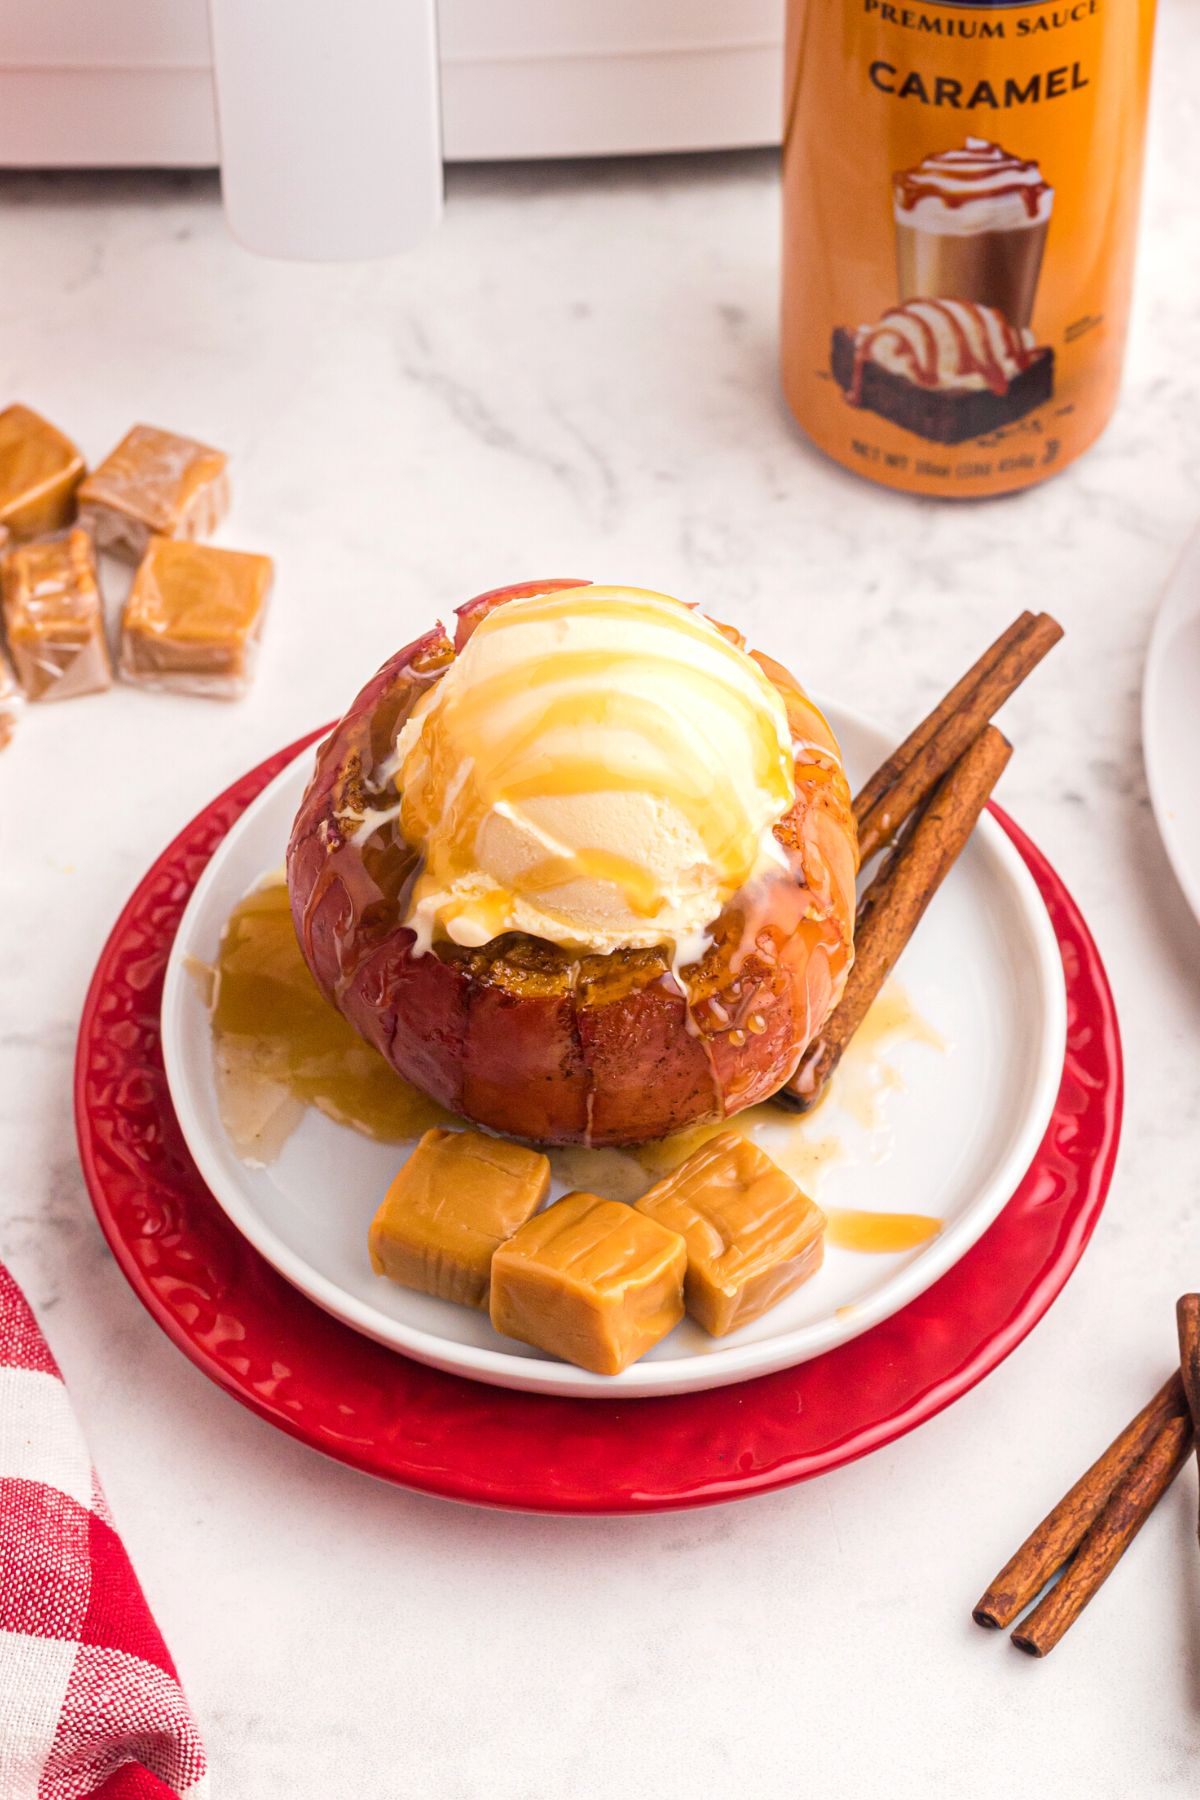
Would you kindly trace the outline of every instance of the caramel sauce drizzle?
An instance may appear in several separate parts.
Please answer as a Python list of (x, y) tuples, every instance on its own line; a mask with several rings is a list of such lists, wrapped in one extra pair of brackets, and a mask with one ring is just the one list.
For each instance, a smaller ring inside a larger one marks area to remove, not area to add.
[[(304, 961), (293, 925), (286, 886), (280, 880), (252, 892), (233, 909), (223, 932), (212, 982), (211, 1015), (222, 1116), (240, 1154), (262, 1161), (271, 1161), (308, 1105), (372, 1138), (397, 1143), (411, 1138), (452, 1116), (394, 1072), (385, 1061), (321, 995)], [(281, 1109), (279, 1102), (285, 1094), (298, 1105)]]
[(832, 1246), (852, 1251), (874, 1254), (894, 1254), (914, 1249), (930, 1241), (943, 1230), (943, 1221), (935, 1217), (918, 1214), (891, 1213), (854, 1209), (826, 1209), (826, 1243)]
[[(939, 385), (940, 372), (937, 336), (928, 320), (914, 310), (912, 301), (888, 309), (874, 326), (858, 335), (849, 398), (853, 404), (860, 404), (865, 367), (875, 346), (889, 337), (908, 366), (909, 378), (917, 385), (931, 390)], [(979, 374), (993, 393), (1003, 396), (1011, 383), (1003, 367), (993, 352), (985, 318), (986, 309), (974, 302), (958, 300), (953, 305), (968, 312), (978, 327), (978, 342), (974, 344), (951, 305), (939, 298), (922, 299), (919, 304), (936, 312), (949, 326), (957, 353), (957, 373), (961, 376)], [(1022, 372), (1030, 365), (1034, 353), (1025, 345), (1019, 333), (1000, 312), (995, 312), (1005, 349)], [(919, 347), (908, 338), (899, 324), (891, 322), (902, 319), (917, 329), (921, 342)]]
[[(894, 194), (902, 210), (912, 211), (922, 199), (935, 198), (952, 211), (973, 203), (982, 196), (1001, 198), (1020, 194), (1028, 217), (1037, 217), (1042, 197), (1049, 189), (1036, 161), (1019, 159), (997, 144), (979, 139), (974, 145), (935, 154), (909, 170), (897, 172), (893, 177)], [(1021, 179), (1031, 173), (1038, 178), (1032, 182)], [(958, 183), (968, 184), (964, 191)]]
[[(664, 651), (583, 647), (526, 658), (459, 693), (451, 685), (427, 703), (439, 709), (438, 731), (424, 733), (410, 751), (398, 780), (402, 790), (401, 824), (408, 841), (428, 846), (427, 862), (416, 891), (440, 891), (473, 872), (477, 835), (486, 817), (528, 800), (612, 792), (650, 793), (674, 805), (689, 822), (713, 864), (727, 873), (726, 898), (749, 876), (760, 851), (760, 835), (748, 826), (734, 770), (710, 780), (702, 760), (703, 742), (697, 737), (694, 769), (679, 751), (689, 726), (670, 705), (651, 697), (655, 678), (680, 675), (680, 659)], [(779, 718), (780, 698), (764, 674), (689, 609), (636, 595), (621, 597), (621, 615), (699, 642), (729, 665), (729, 677), (688, 664), (685, 677), (698, 696), (736, 719), (753, 751), (753, 777), (784, 815), (795, 797), (794, 761), (787, 743), (764, 722)], [(636, 861), (599, 846), (564, 847), (521, 884), (538, 893), (579, 877), (614, 885), (636, 914), (651, 919), (663, 903), (661, 888)], [(529, 625), (611, 616), (612, 590), (586, 589), (514, 602), (481, 620), (470, 643)], [(549, 757), (543, 747), (552, 733), (578, 732), (588, 751)], [(753, 693), (747, 693), (746, 672), (752, 669)], [(626, 691), (636, 681), (643, 692)]]

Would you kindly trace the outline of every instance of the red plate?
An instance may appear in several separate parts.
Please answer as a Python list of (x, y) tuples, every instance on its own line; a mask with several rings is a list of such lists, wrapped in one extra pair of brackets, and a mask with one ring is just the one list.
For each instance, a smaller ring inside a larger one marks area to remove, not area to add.
[(241, 1238), (205, 1187), (183, 1143), (168, 1091), (160, 1050), (159, 1015), (165, 965), (182, 912), (206, 862), (244, 808), (311, 738), (282, 751), (242, 778), (199, 815), (161, 856), (129, 900), (101, 956), (83, 1011), (76, 1066), (76, 1120), (84, 1172), (100, 1225), (131, 1286), (165, 1332), (214, 1381), (265, 1419), (332, 1457), (407, 1487), (479, 1504), (557, 1512), (637, 1512), (718, 1503), (813, 1477), (886, 1444), (957, 1399), (1012, 1351), (1055, 1299), (1083, 1252), (1110, 1185), (1122, 1113), (1121, 1054), (1113, 1000), (1095, 945), (1077, 908), (1044, 857), (1003, 813), (993, 809), (1032, 872), (1056, 931), (1065, 970), (1068, 1008), (1067, 1053), (1055, 1111), (1033, 1165), (1001, 1216), (953, 1269), (899, 1314), (819, 1359), (739, 1385), (683, 1396), (611, 1403), (502, 1391), (413, 1363), (338, 1323), (292, 1288)]

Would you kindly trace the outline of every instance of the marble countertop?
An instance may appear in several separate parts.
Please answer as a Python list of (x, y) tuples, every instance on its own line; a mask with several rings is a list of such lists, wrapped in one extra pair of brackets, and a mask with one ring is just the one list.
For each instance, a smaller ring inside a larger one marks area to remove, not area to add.
[[(1099, 446), (1041, 490), (977, 506), (918, 502), (869, 487), (811, 453), (785, 413), (776, 385), (777, 183), (770, 155), (453, 171), (445, 227), (411, 257), (370, 268), (304, 268), (254, 261), (231, 242), (208, 177), (14, 176), (1, 179), (0, 392), (31, 401), (101, 455), (135, 416), (178, 426), (235, 453), (236, 505), (223, 541), (276, 554), (280, 578), (258, 688), (237, 708), (131, 692), (35, 713), (0, 766), (0, 1251), (24, 1285), (62, 1362), (117, 1517), (206, 1732), (218, 1794), (245, 1800), (363, 1795), (420, 1800), (845, 1795), (1006, 1797), (1021, 1789), (1107, 1800), (1192, 1793), (1200, 1741), (1200, 1571), (1190, 1470), (1075, 1633), (1045, 1665), (971, 1626), (968, 1605), (1024, 1531), (1158, 1382), (1173, 1352), (1173, 1300), (1200, 1272), (1196, 1148), (1200, 1114), (1200, 933), (1171, 878), (1147, 804), (1137, 726), (1142, 659), (1156, 603), (1200, 509), (1200, 255), (1193, 197), (1200, 124), (1191, 90), (1200, 30), (1184, 0), (1164, 5), (1137, 314), (1123, 405)], [(1022, 606), (1052, 606), (1070, 636), (1009, 714), (1017, 753), (1002, 798), (1067, 878), (1096, 933), (1118, 997), (1128, 1062), (1127, 1129), (1111, 1203), (1079, 1271), (1045, 1321), (991, 1379), (917, 1433), (832, 1477), (738, 1507), (621, 1522), (491, 1515), (396, 1492), (319, 1458), (238, 1409), (178, 1355), (134, 1300), (101, 1241), (79, 1176), (71, 1120), (72, 1039), (90, 970), (124, 897), (167, 838), (245, 767), (339, 710), (368, 670), (439, 611), (481, 588), (549, 570), (631, 581), (694, 597), (773, 647), (811, 683), (903, 728)]]

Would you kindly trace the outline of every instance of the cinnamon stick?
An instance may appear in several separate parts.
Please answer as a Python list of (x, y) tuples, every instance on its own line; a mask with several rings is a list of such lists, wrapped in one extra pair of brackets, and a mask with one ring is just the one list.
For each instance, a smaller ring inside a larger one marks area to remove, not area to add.
[(820, 1035), (807, 1049), (792, 1079), (774, 1098), (794, 1110), (805, 1111), (815, 1103), (937, 890), (966, 843), (1011, 753), (1011, 747), (995, 727), (988, 726), (949, 772), (889, 856), (860, 901), (855, 927), (855, 960), (842, 997)]
[(1062, 628), (1050, 615), (1026, 613), (1012, 624), (865, 784), (854, 803), (862, 864), (888, 844), (1025, 678), (1062, 636)]
[(1194, 1428), (1197, 1432), (1197, 1460), (1200, 1467), (1200, 1294), (1188, 1293), (1177, 1301), (1177, 1323), (1180, 1352), (1180, 1368), (1183, 1385)]
[(1167, 1418), (1141, 1458), (1134, 1461), (1091, 1526), (1064, 1575), (1010, 1638), (1015, 1647), (1038, 1657), (1048, 1655), (1104, 1583), (1188, 1458), (1194, 1435), (1191, 1414), (1185, 1410)]
[(890, 789), (902, 771), (974, 689), (982, 677), (1012, 645), (1025, 635), (1036, 616), (1031, 611), (1024, 611), (1001, 635), (863, 785), (854, 800), (855, 817), (865, 818)]
[(1004, 1628), (1010, 1625), (1075, 1552), (1120, 1484), (1170, 1420), (1182, 1417), (1186, 1410), (1183, 1381), (1177, 1369), (1154, 1396), (1039, 1524), (988, 1587), (973, 1611), (975, 1621), (986, 1628)]

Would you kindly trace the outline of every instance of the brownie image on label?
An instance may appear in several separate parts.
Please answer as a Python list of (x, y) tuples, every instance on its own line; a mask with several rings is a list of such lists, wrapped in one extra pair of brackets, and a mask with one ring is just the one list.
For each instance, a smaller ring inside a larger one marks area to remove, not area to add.
[(914, 299), (886, 311), (877, 323), (853, 331), (839, 327), (833, 333), (830, 367), (850, 404), (868, 410), (931, 442), (956, 444), (988, 434), (1023, 417), (1053, 396), (1054, 354), (1050, 347), (1036, 345), (1030, 331), (1013, 326), (998, 309), (959, 299)]

